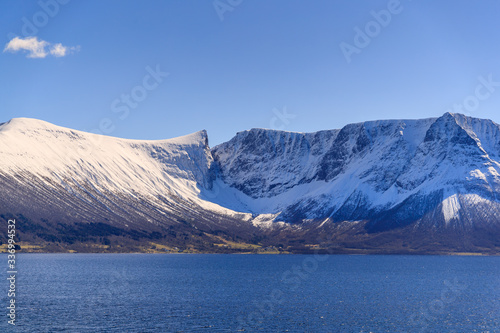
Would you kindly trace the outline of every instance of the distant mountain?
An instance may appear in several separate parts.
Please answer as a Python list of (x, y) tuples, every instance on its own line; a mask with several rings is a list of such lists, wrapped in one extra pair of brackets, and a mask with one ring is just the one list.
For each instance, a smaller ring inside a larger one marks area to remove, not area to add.
[(418, 120), (394, 120), (374, 121), (348, 125), (340, 130), (330, 130), (313, 133), (297, 133), (264, 129), (254, 129), (238, 133), (232, 140), (210, 149), (206, 131), (201, 131), (184, 137), (158, 141), (127, 140), (91, 134), (59, 127), (39, 120), (19, 118), (0, 125), (0, 218), (16, 217), (22, 223), (18, 228), (23, 246), (38, 246), (47, 251), (121, 251), (178, 250), (214, 252), (263, 251), (370, 253), (440, 253), (465, 252), (500, 253), (500, 148), (500, 126), (492, 121), (446, 113), (442, 117)]

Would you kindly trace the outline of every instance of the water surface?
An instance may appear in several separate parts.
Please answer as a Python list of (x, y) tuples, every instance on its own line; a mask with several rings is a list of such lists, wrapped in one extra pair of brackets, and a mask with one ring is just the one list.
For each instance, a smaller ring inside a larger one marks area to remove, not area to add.
[[(245, 331), (279, 332), (500, 332), (500, 257), (412, 256), (343, 256), (267, 255), (71, 254), (19, 254), (18, 258), (17, 291), (17, 324), (15, 328), (7, 324), (7, 316), (0, 324), (0, 332), (225, 332)], [(8, 306), (7, 281), (2, 278), (2, 305)], [(1, 254), (0, 259), (7, 265), (7, 257)]]

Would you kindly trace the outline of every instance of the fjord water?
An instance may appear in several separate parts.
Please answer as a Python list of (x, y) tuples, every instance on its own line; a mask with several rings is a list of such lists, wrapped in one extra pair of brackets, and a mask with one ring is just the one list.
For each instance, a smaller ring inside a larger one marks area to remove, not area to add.
[[(444, 256), (343, 256), (270, 255), (104, 254), (20, 254), (17, 259), (18, 273), (16, 283), (17, 318), (15, 327), (8, 325), (6, 315), (0, 324), (0, 332), (233, 332), (238, 331), (287, 332), (500, 332), (500, 257)], [(2, 284), (2, 302), (5, 315), (9, 299), (7, 295), (8, 287), (4, 277)], [(7, 266), (7, 256), (1, 255), (3, 260)]]

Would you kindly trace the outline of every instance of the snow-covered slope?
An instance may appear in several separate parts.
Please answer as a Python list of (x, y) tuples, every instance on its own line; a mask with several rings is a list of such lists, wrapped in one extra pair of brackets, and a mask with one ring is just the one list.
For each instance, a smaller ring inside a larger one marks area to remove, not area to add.
[[(312, 133), (299, 133), (262, 129), (254, 129), (238, 133), (232, 140), (210, 149), (206, 132), (202, 131), (179, 138), (155, 141), (128, 140), (86, 133), (57, 126), (38, 120), (19, 118), (0, 124), (0, 219), (7, 214), (22, 215), (34, 223), (23, 226), (40, 237), (51, 239), (51, 233), (68, 234), (67, 224), (104, 223), (120, 228), (118, 234), (130, 232), (132, 238), (139, 230), (169, 234), (182, 243), (191, 234), (203, 240), (209, 232), (239, 237), (245, 232), (248, 239), (259, 239), (261, 230), (267, 230), (279, 240), (281, 236), (276, 230), (297, 230), (312, 237), (317, 233), (333, 232), (341, 234), (349, 230), (353, 235), (400, 230), (420, 232), (430, 230), (474, 231), (482, 230), (478, 239), (484, 238), (484, 233), (497, 236), (500, 232), (500, 126), (491, 121), (447, 113), (440, 117), (418, 120), (387, 120), (350, 124), (339, 130), (329, 130)], [(185, 235), (180, 241), (171, 226), (182, 226), (176, 231)], [(500, 246), (493, 237), (487, 246)]]
[(43, 121), (23, 118), (16, 118), (0, 126), (0, 145), (1, 149), (0, 174), (17, 174), (28, 172), (40, 178), (49, 177), (64, 184), (71, 179), (76, 185), (91, 180), (94, 187), (105, 189), (115, 188), (127, 193), (138, 192), (154, 194), (164, 193), (166, 189), (181, 197), (190, 198), (199, 191), (199, 186), (210, 188), (213, 177), (209, 170), (213, 161), (208, 146), (207, 132), (203, 131), (182, 137), (168, 140), (154, 141), (125, 140), (66, 129)]
[[(477, 223), (500, 223), (500, 206), (496, 196), (500, 191), (500, 127), (491, 121), (472, 118), (457, 114), (446, 113), (443, 117), (419, 120), (398, 120), (376, 121), (347, 125), (343, 129), (307, 134), (258, 129), (239, 133), (231, 140), (211, 149), (225, 183), (243, 192), (239, 198), (252, 213), (280, 213), (278, 218), (289, 222), (330, 217), (333, 221), (356, 220), (368, 220), (373, 229), (388, 229), (413, 223), (429, 226), (462, 226)], [(484, 207), (476, 202), (487, 202), (488, 211), (484, 213)]]
[(206, 210), (230, 218), (236, 216), (242, 221), (246, 220), (245, 216), (200, 198), (200, 192), (210, 192), (215, 176), (212, 166), (213, 162), (206, 132), (202, 131), (178, 138), (155, 141), (127, 140), (87, 133), (56, 126), (40, 120), (17, 118), (0, 125), (0, 185), (2, 213), (17, 213), (43, 220), (62, 221), (70, 223), (104, 222), (122, 226), (148, 227), (143, 224), (159, 225), (185, 223), (186, 219), (203, 220), (207, 223), (218, 223)]

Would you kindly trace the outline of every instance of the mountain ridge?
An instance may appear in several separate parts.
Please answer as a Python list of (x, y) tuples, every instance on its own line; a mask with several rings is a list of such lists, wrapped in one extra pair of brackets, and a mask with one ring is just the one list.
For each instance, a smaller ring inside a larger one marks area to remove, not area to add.
[[(446, 113), (443, 117), (418, 120), (384, 121), (368, 122), (348, 125), (339, 131), (329, 151), (323, 153), (321, 162), (315, 165), (316, 170), (305, 172), (309, 174), (308, 181), (315, 180), (328, 182), (337, 181), (337, 189), (345, 188), (343, 192), (365, 186), (370, 187), (357, 194), (351, 191), (352, 199), (344, 198), (345, 203), (329, 214), (340, 220), (367, 219), (367, 216), (357, 216), (353, 211), (360, 207), (367, 196), (375, 195), (379, 198), (367, 198), (380, 201), (378, 206), (385, 206), (381, 198), (390, 196), (391, 192), (397, 192), (405, 200), (405, 192), (411, 192), (423, 183), (440, 165), (440, 159), (453, 152), (452, 148), (459, 145), (468, 154), (473, 150), (481, 149), (476, 142), (456, 120), (456, 115)], [(227, 151), (228, 142), (214, 148), (215, 154), (224, 160), (222, 164), (230, 165), (227, 174), (233, 174), (231, 167), (235, 169), (249, 165), (254, 166), (259, 164), (249, 162), (246, 154), (242, 154), (245, 161), (237, 164), (238, 154), (233, 151)], [(240, 182), (235, 181), (234, 186), (250, 193), (252, 189), (244, 189), (246, 185), (254, 183), (254, 179), (246, 179), (238, 175)], [(446, 137), (450, 128), (458, 132), (450, 140), (441, 142), (441, 150), (434, 152), (441, 136)], [(410, 164), (418, 164), (414, 168), (423, 168), (427, 171), (416, 175)], [(373, 163), (372, 168), (367, 168), (361, 172), (356, 172), (363, 168), (359, 163)], [(255, 177), (261, 181), (256, 185), (262, 188), (265, 175), (259, 174)], [(312, 200), (306, 206), (306, 211), (311, 212), (311, 206), (320, 204)], [(323, 211), (318, 215), (314, 216), (302, 214), (299, 218), (319, 218)], [(422, 126), (418, 138), (412, 126)], [(354, 182), (341, 178), (350, 172), (350, 180), (356, 178)], [(263, 150), (265, 138), (256, 144)], [(498, 184), (497, 171), (494, 170), (494, 182)], [(403, 132), (410, 128), (410, 133), (407, 138)], [(428, 158), (428, 154), (434, 154), (434, 160)], [(493, 164), (498, 168), (498, 162), (489, 160)], [(385, 204), (390, 206), (391, 200), (387, 199)], [(291, 211), (288, 215), (292, 216), (298, 212)], [(382, 135), (382, 143), (376, 140)], [(245, 174), (253, 174), (244, 168)], [(280, 183), (270, 178), (269, 183), (273, 182)], [(257, 142), (258, 137), (254, 137), (252, 141)], [(231, 160), (227, 160), (224, 156), (230, 156)], [(499, 126), (493, 123), (497, 131)], [(385, 164), (387, 160), (394, 163)], [(386, 155), (392, 158), (383, 159)], [(398, 203), (392, 201), (392, 206)], [(357, 204), (351, 203), (358, 200)], [(365, 158), (370, 155), (378, 155)], [(273, 149), (271, 144), (268, 148)]]
[[(19, 216), (26, 220), (25, 237), (32, 243), (67, 247), (98, 242), (111, 238), (115, 244), (131, 242), (136, 245), (151, 241), (152, 234), (161, 236), (158, 242), (211, 252), (219, 251), (220, 236), (228, 242), (251, 244), (258, 247), (281, 245), (299, 251), (308, 250), (303, 242), (311, 242), (320, 235), (330, 235), (342, 243), (341, 248), (376, 251), (452, 251), (499, 251), (500, 204), (497, 198), (500, 191), (500, 126), (492, 121), (468, 117), (460, 114), (445, 113), (442, 117), (411, 120), (381, 120), (350, 124), (338, 129), (307, 133), (262, 129), (255, 129), (239, 132), (229, 141), (210, 148), (205, 130), (177, 138), (161, 140), (136, 140), (115, 138), (68, 129), (39, 120), (16, 118), (0, 125), (0, 192), (2, 196), (0, 217)], [(441, 233), (447, 241), (438, 246), (416, 240), (416, 234)], [(104, 235), (92, 237), (84, 235), (92, 224), (114, 228), (114, 234), (105, 228)], [(407, 238), (409, 248), (400, 248)], [(378, 245), (380, 237), (388, 239)]]

